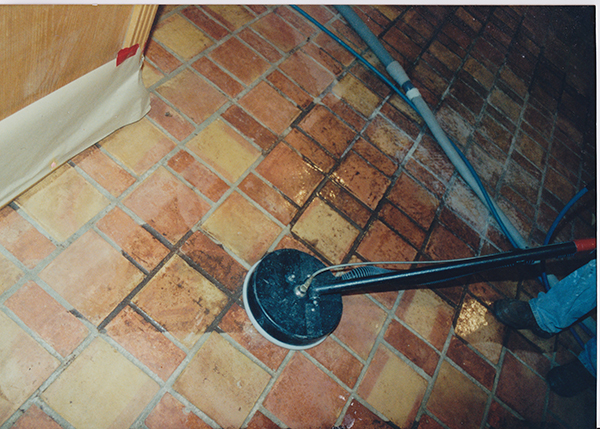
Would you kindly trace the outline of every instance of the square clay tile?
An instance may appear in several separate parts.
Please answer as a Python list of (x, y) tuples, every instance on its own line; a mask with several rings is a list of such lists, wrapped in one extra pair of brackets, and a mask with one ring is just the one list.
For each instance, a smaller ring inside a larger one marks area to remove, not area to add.
[(279, 68), (310, 94), (316, 97), (320, 95), (335, 79), (335, 75), (329, 71), (307, 54), (299, 50), (294, 53), (280, 64)]
[(278, 371), (277, 370), (287, 355), (289, 350), (277, 346), (270, 342), (257, 331), (248, 317), (246, 311), (237, 304), (234, 304), (223, 318), (219, 325), (223, 332), (229, 336), (274, 371)]
[(229, 181), (234, 182), (257, 160), (260, 155), (260, 151), (249, 143), (245, 138), (224, 121), (217, 119), (200, 132), (200, 133), (187, 143), (187, 147), (197, 155), (209, 164)]
[(520, 362), (511, 353), (506, 353), (502, 365), (502, 369), (496, 390), (496, 396), (501, 400), (520, 414), (529, 421), (541, 421), (544, 410), (544, 400), (548, 386), (542, 378)]
[(428, 229), (432, 223), (440, 203), (440, 202), (435, 196), (409, 176), (406, 174), (402, 174), (392, 189), (387, 198), (393, 203), (401, 209), (417, 223), (425, 229)]
[(467, 295), (463, 304), (456, 324), (455, 331), (456, 335), (463, 339), (487, 358), (494, 364), (498, 363), (502, 351), (504, 334), (506, 329), (493, 315), (489, 310), (469, 295)]
[(219, 334), (214, 331), (202, 346), (176, 381), (173, 388), (224, 428), (235, 427), (240, 427), (252, 409), (270, 380), (270, 375), (246, 356), (236, 349)]
[(221, 118), (227, 121), (246, 136), (253, 142), (263, 150), (267, 150), (271, 148), (273, 144), (277, 141), (278, 137), (253, 118), (241, 108), (235, 105), (233, 105), (222, 114)]
[(118, 427), (129, 427), (144, 409), (159, 390), (158, 384), (101, 338), (97, 338), (77, 357), (41, 395), (42, 399), (69, 423), (76, 427), (92, 427), (100, 429), (106, 429)]
[(474, 256), (474, 252), (468, 245), (453, 234), (447, 229), (439, 224), (434, 226), (424, 251), (435, 260), (440, 260), (466, 258)]
[(152, 119), (161, 126), (169, 133), (179, 141), (183, 140), (189, 136), (195, 129), (191, 122), (182, 117), (178, 112), (153, 93), (150, 94), (151, 109), (147, 116)]
[(176, 178), (164, 168), (160, 167), (146, 179), (124, 200), (124, 204), (139, 216), (152, 227), (174, 244), (185, 235), (202, 217), (209, 210), (209, 205), (195, 193)]
[(187, 347), (191, 348), (226, 305), (228, 297), (207, 279), (191, 267), (181, 258), (181, 257), (174, 255), (133, 299), (133, 303), (139, 307)]
[(348, 189), (364, 203), (372, 209), (375, 209), (391, 182), (387, 177), (370, 165), (358, 155), (351, 151), (344, 159), (338, 168), (334, 171), (334, 177), (344, 186)]
[(195, 123), (200, 124), (214, 113), (227, 102), (227, 98), (204, 79), (188, 69), (186, 69), (158, 87), (155, 90)]
[(399, 305), (396, 311), (396, 315), (408, 325), (423, 337), (438, 350), (442, 350), (451, 327), (454, 314), (454, 309), (432, 291), (428, 289), (413, 289), (404, 291)]
[(247, 423), (246, 429), (278, 429), (281, 427), (276, 424), (259, 411), (257, 411), (252, 418), (248, 424)]
[(416, 335), (407, 328), (395, 320), (392, 320), (385, 334), (384, 339), (393, 347), (426, 372), (429, 376), (433, 376), (439, 360), (439, 356), (434, 349), (423, 341)]
[[(458, 338), (453, 336), (446, 354), (449, 358), (480, 383), (491, 391), (496, 375), (496, 369), (472, 350), (462, 341)], [(547, 358), (543, 357), (548, 363), (549, 370), (549, 362)]]
[(168, 161), (168, 166), (178, 173), (194, 187), (204, 195), (214, 202), (218, 201), (229, 188), (227, 184), (213, 172), (199, 162), (190, 154), (184, 150), (181, 150)]
[(206, 12), (231, 31), (235, 31), (253, 19), (254, 19), (254, 15), (243, 6), (241, 5), (207, 5), (203, 7)]
[(239, 189), (247, 195), (276, 218), (283, 224), (288, 224), (294, 216), (297, 210), (294, 205), (284, 198), (279, 192), (268, 185), (254, 174), (249, 174), (239, 185)]
[[(416, 249), (380, 221), (378, 220), (371, 224), (367, 233), (363, 238), (357, 250), (358, 253), (370, 261), (396, 261), (409, 262), (414, 260), (417, 253)], [(398, 265), (389, 268), (398, 269)]]
[(421, 228), (411, 219), (393, 205), (389, 203), (385, 203), (379, 212), (379, 218), (397, 232), (416, 248), (421, 248), (422, 245), (426, 237), (426, 232)]
[(146, 89), (148, 89), (155, 84), (164, 77), (164, 74), (155, 67), (148, 62), (146, 58), (142, 65), (142, 71), (141, 69), (142, 76), (142, 80)]
[(327, 174), (335, 164), (335, 160), (330, 156), (318, 145), (310, 138), (308, 137), (296, 128), (295, 128), (285, 137), (285, 141), (287, 142), (301, 154), (313, 163), (318, 168)]
[(360, 232), (340, 215), (320, 199), (316, 198), (302, 215), (291, 231), (296, 234), (320, 252), (330, 261), (334, 263), (340, 263), (351, 247)]
[(142, 120), (122, 128), (109, 136), (100, 142), (102, 147), (126, 166), (135, 174), (139, 176), (145, 172), (170, 152), (176, 146), (166, 135), (150, 122), (147, 118), (143, 118)]
[(185, 60), (189, 60), (200, 53), (214, 43), (199, 29), (180, 15), (175, 14), (159, 23), (153, 31), (152, 38), (159, 42)]
[(353, 388), (363, 368), (363, 364), (355, 357), (329, 336), (323, 342), (316, 346), (306, 351), (323, 365), (343, 382), (348, 387)]
[(202, 228), (236, 254), (250, 264), (253, 264), (259, 260), (283, 229), (270, 219), (238, 193), (234, 192), (221, 204), (203, 224)]
[(267, 76), (267, 80), (270, 82), (284, 94), (295, 102), (299, 106), (302, 108), (308, 107), (315, 99), (289, 79), (278, 70), (275, 70)]
[(0, 386), (2, 386), (2, 398), (0, 402), (0, 423), (4, 423), (40, 386), (53, 372), (60, 365), (60, 361), (51, 355), (3, 312), (0, 312)]
[(238, 37), (245, 42), (251, 47), (265, 58), (272, 63), (276, 63), (282, 56), (279, 50), (249, 27), (247, 27), (238, 33)]
[(106, 332), (120, 344), (129, 352), (138, 359), (163, 380), (166, 381), (173, 372), (186, 357), (186, 353), (175, 345), (152, 325), (128, 306), (127, 305), (106, 327)]
[(135, 178), (105, 154), (96, 146), (92, 146), (73, 159), (74, 162), (93, 179), (115, 197), (119, 196), (135, 182)]
[(15, 313), (26, 325), (32, 329), (62, 356), (66, 357), (88, 336), (88, 330), (82, 322), (69, 312), (46, 292), (31, 280), (24, 285), (6, 301), (5, 305)]
[(391, 177), (396, 171), (398, 167), (394, 162), (381, 151), (360, 137), (353, 146), (353, 150), (385, 174)]
[(12, 262), (5, 256), (0, 252), (0, 294), (4, 292), (14, 285), (22, 276), (24, 273)]
[(203, 270), (231, 291), (237, 291), (242, 285), (246, 275), (247, 271), (244, 267), (225, 251), (221, 245), (217, 244), (210, 238), (201, 231), (195, 231), (188, 239), (181, 248), (181, 251)]
[(70, 166), (64, 165), (39, 182), (19, 197), (16, 202), (56, 240), (61, 243), (82, 227), (108, 205), (109, 201), (97, 190)]
[(249, 85), (256, 80), (269, 69), (270, 64), (263, 59), (256, 52), (249, 48), (234, 37), (221, 44), (209, 54), (212, 59), (234, 75), (246, 85)]
[(292, 428), (326, 428), (334, 426), (335, 422), (348, 398), (348, 392), (329, 377), (300, 353), (296, 353), (287, 365), (271, 389), (264, 402), (264, 407), (272, 413), (286, 425)]
[(279, 143), (257, 167), (256, 171), (267, 180), (298, 205), (301, 206), (305, 203), (322, 179), (323, 175), (317, 170), (303, 160), (300, 156), (284, 143)]
[(456, 180), (454, 184), (445, 197), (445, 203), (447, 207), (467, 221), (469, 225), (477, 231), (484, 231), (489, 217), (488, 210), (484, 204), (464, 181), (460, 180)]
[(166, 393), (161, 400), (147, 417), (144, 424), (150, 429), (211, 429), (211, 427), (192, 412), (179, 401), (170, 394)]
[(357, 134), (322, 105), (318, 105), (300, 122), (299, 127), (305, 131), (327, 150), (332, 154), (338, 157), (342, 155)]
[(482, 422), (488, 398), (488, 394), (481, 389), (461, 372), (446, 361), (444, 361), (438, 374), (430, 397), (427, 403), (427, 409), (444, 423), (450, 427), (456, 427), (476, 429), (482, 427)]
[(376, 94), (368, 88), (351, 74), (347, 74), (332, 88), (332, 92), (343, 99), (357, 111), (367, 118), (371, 116), (376, 107), (381, 103), (382, 99)]
[(39, 407), (34, 404), (29, 407), (25, 413), (21, 415), (11, 428), (14, 429), (34, 429), (38, 428), (49, 429), (61, 429), (62, 427), (52, 418), (42, 411)]
[(343, 297), (343, 303), (344, 309), (340, 323), (333, 334), (363, 359), (367, 359), (387, 317), (387, 313), (365, 295), (349, 295)]
[(287, 53), (300, 44), (305, 38), (303, 35), (287, 23), (275, 13), (270, 13), (262, 18), (252, 25), (252, 28), (259, 33), (282, 51)]
[(117, 207), (97, 222), (97, 227), (111, 238), (120, 247), (137, 262), (148, 271), (152, 271), (167, 255), (170, 251), (165, 246), (118, 207)]
[(427, 381), (406, 363), (384, 346), (380, 344), (358, 389), (358, 395), (374, 408), (399, 427), (410, 427), (416, 416), (427, 387)]
[(192, 67), (222, 90), (226, 94), (233, 98), (243, 90), (244, 86), (224, 71), (216, 64), (207, 57), (201, 57), (199, 60), (192, 64)]
[(223, 38), (229, 34), (229, 31), (224, 27), (212, 19), (202, 10), (197, 6), (189, 6), (182, 10), (180, 13), (187, 18), (203, 31), (214, 39), (219, 40)]
[(383, 152), (397, 162), (401, 163), (410, 149), (414, 145), (414, 141), (406, 134), (382, 116), (377, 115), (364, 132), (367, 139)]
[(296, 106), (287, 100), (268, 84), (262, 81), (240, 99), (239, 104), (255, 117), (277, 134), (283, 133), (301, 112)]
[(90, 230), (74, 242), (45, 268), (40, 274), (40, 278), (47, 283), (77, 310), (93, 324), (98, 325), (139, 283), (144, 275), (130, 262), (104, 240), (94, 231)]
[(14, 210), (8, 206), (0, 211), (0, 244), (9, 251), (16, 257), (26, 266), (31, 269), (35, 267), (38, 263), (52, 253), (56, 247), (48, 238), (43, 235), (32, 225), (24, 219)]
[[(388, 422), (383, 420), (360, 402), (355, 399), (353, 399), (347, 409), (343, 419), (341, 427), (345, 429), (355, 427), (363, 427), (371, 429), (390, 429), (393, 427)], [(434, 429), (427, 427), (421, 427), (421, 429)]]
[(171, 73), (181, 66), (182, 62), (169, 52), (153, 39), (150, 39), (147, 44), (147, 47), (145, 51), (145, 57), (158, 67), (159, 70), (166, 74)]

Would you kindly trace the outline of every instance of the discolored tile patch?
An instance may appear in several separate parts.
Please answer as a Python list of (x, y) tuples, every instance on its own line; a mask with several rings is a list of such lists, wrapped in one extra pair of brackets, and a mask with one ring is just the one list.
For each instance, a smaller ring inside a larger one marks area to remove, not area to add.
[(153, 39), (163, 44), (185, 60), (189, 60), (213, 44), (210, 38), (188, 21), (179, 15), (175, 14), (170, 17), (166, 20), (159, 23), (152, 35)]
[(339, 182), (347, 188), (371, 209), (375, 209), (390, 184), (390, 180), (360, 157), (353, 152), (350, 152), (335, 171), (334, 175)]

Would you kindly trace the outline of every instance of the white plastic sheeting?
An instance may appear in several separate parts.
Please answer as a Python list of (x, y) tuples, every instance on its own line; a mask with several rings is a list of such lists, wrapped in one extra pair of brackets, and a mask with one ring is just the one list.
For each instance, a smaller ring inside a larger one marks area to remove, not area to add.
[(150, 109), (149, 93), (144, 87), (141, 76), (142, 55), (139, 49), (137, 54), (117, 66), (114, 60), (100, 67), (0, 121), (0, 207), (2, 207), (68, 160), (123, 126), (137, 121), (147, 114)]

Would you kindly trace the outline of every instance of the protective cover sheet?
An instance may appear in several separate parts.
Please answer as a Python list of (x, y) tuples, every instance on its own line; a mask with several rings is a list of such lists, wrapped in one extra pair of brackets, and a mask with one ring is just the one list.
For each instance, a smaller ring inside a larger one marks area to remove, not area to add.
[(150, 110), (149, 95), (143, 84), (141, 77), (141, 50), (137, 54), (127, 59), (118, 66), (114, 60), (102, 66), (6, 118), (0, 122), (0, 208), (5, 205), (69, 159), (123, 126), (139, 120)]

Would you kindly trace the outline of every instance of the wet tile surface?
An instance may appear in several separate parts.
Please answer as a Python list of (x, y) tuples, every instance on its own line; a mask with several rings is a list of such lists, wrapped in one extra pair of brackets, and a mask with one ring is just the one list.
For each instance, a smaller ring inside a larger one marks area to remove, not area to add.
[[(269, 251), (291, 247), (312, 254), (327, 264), (367, 261), (415, 261), (455, 259), (509, 251), (509, 241), (412, 108), (366, 67), (288, 5), (161, 5), (145, 53), (142, 79), (151, 96), (148, 116), (111, 134), (54, 171), (0, 211), (0, 426), (8, 428), (287, 428), (523, 428), (537, 426), (576, 429), (594, 426), (596, 396), (592, 390), (574, 398), (561, 398), (550, 392), (543, 378), (552, 367), (572, 360), (581, 349), (570, 333), (548, 340), (503, 327), (489, 312), (493, 302), (504, 297), (528, 299), (543, 289), (529, 271), (512, 267), (430, 285), (416, 285), (404, 290), (343, 296), (344, 312), (335, 332), (314, 348), (295, 352), (271, 343), (258, 331), (244, 307), (243, 288), (249, 269)], [(595, 177), (595, 68), (591, 8), (533, 6), (357, 5), (351, 7), (400, 62), (450, 138), (466, 155), (491, 195), (531, 248), (541, 244), (549, 227), (569, 199)], [(301, 6), (384, 72), (375, 56), (332, 6)], [(587, 193), (557, 235), (556, 242), (595, 236), (595, 194)]]

